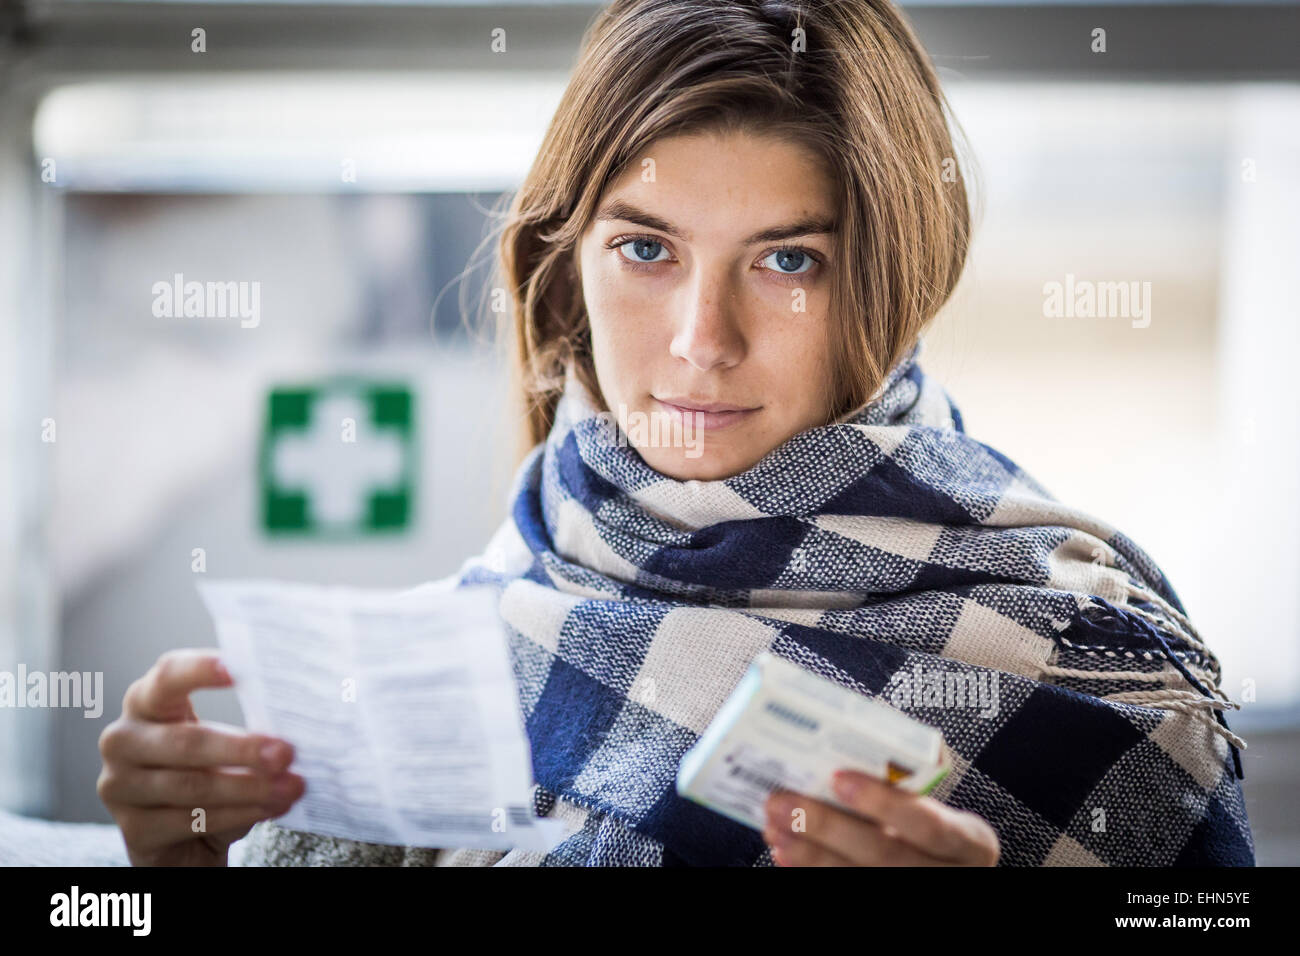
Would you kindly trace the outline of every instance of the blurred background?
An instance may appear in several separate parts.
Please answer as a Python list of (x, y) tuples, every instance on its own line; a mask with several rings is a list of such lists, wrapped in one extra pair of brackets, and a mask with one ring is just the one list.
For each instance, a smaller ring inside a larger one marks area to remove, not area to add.
[[(526, 173), (597, 5), (588, 3), (137, 3), (0, 1), (0, 671), (103, 671), (103, 715), (51, 708), (0, 710), (0, 808), (59, 821), (109, 821), (95, 793), (99, 733), (119, 714), (123, 692), (166, 648), (216, 643), (194, 583), (203, 574), (403, 588), (448, 574), (481, 549), (506, 512), (516, 416), (505, 404), (504, 366), (489, 340), (464, 326), (480, 309), (495, 250), (481, 248), (494, 211)], [(1160, 563), (1224, 667), (1223, 689), (1244, 708), (1228, 719), (1247, 742), (1244, 785), (1261, 863), (1300, 863), (1300, 830), (1290, 811), (1300, 776), (1300, 409), (1295, 386), (1300, 342), (1300, 7), (1293, 3), (972, 3), (903, 3), (938, 67), (979, 171), (983, 209), (969, 266), (956, 296), (927, 333), (923, 363), (955, 396), (970, 434), (1010, 455), (1056, 495), (1120, 527)], [(1150, 294), (1142, 316), (1055, 316), (1044, 306), (1049, 283), (1136, 282)], [(368, 470), (320, 456), (296, 424), (325, 405), (354, 408)], [(234, 693), (204, 691), (194, 701), (202, 717), (239, 724)]]

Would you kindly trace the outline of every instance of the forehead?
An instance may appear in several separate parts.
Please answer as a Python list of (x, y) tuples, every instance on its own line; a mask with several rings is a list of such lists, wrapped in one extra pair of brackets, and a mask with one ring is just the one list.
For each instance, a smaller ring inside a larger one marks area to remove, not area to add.
[(782, 137), (760, 134), (702, 132), (661, 138), (646, 146), (610, 184), (597, 207), (597, 214), (608, 213), (618, 200), (670, 222), (687, 240), (710, 233), (730, 234), (805, 219), (834, 220), (837, 209), (835, 184), (821, 157), (814, 150)]

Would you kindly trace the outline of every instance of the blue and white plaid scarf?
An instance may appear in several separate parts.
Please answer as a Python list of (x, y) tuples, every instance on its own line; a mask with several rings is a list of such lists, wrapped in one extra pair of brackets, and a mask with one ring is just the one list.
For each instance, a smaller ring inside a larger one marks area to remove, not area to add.
[(1179, 598), (1152, 559), (1114, 527), (1058, 502), (1005, 455), (967, 436), (947, 391), (920, 370), (918, 346), (891, 373), (874, 400), (835, 424), (799, 433), (742, 474), (720, 481), (675, 481), (653, 470), (613, 432), (571, 376), (547, 442), (532, 451), (516, 476), (512, 514), (482, 556), (465, 563), (457, 582), (498, 584), (534, 764), (536, 813), (572, 820), (577, 830), (537, 863), (589, 865), (771, 865), (770, 853), (757, 833), (675, 794), (677, 766), (757, 655), (766, 650), (869, 696), (880, 697), (943, 732), (956, 763), (932, 797), (985, 818), (999, 832), (1002, 865), (1254, 865), (1254, 848), (1240, 787), (1239, 739), (1220, 713), (1235, 706), (1219, 691), (1220, 665), (1188, 620)]

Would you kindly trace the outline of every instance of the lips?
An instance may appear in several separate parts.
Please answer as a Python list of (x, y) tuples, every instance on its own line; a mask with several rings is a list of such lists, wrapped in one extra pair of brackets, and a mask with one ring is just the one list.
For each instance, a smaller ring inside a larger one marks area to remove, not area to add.
[(655, 397), (655, 401), (669, 414), (681, 421), (684, 427), (697, 427), (709, 430), (722, 429), (736, 424), (750, 417), (762, 407), (746, 407), (723, 403), (705, 403), (682, 399), (670, 401)]

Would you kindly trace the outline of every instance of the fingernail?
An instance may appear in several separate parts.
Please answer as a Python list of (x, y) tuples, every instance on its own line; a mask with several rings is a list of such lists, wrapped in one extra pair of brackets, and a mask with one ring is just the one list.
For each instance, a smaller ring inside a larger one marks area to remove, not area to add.
[(285, 775), (275, 779), (271, 788), (271, 793), (273, 800), (277, 806), (290, 797), (294, 786), (294, 781), (291, 776)]
[(277, 742), (270, 742), (262, 746), (260, 753), (261, 758), (264, 763), (271, 766), (276, 766), (281, 763), (286, 755), (286, 751), (283, 745)]
[(856, 798), (861, 788), (861, 781), (854, 777), (844, 774), (836, 774), (833, 778), (832, 784), (837, 797), (846, 802), (851, 802)]
[(233, 679), (228, 670), (222, 662), (219, 659), (215, 664), (215, 673), (220, 680), (227, 682), (233, 682)]

